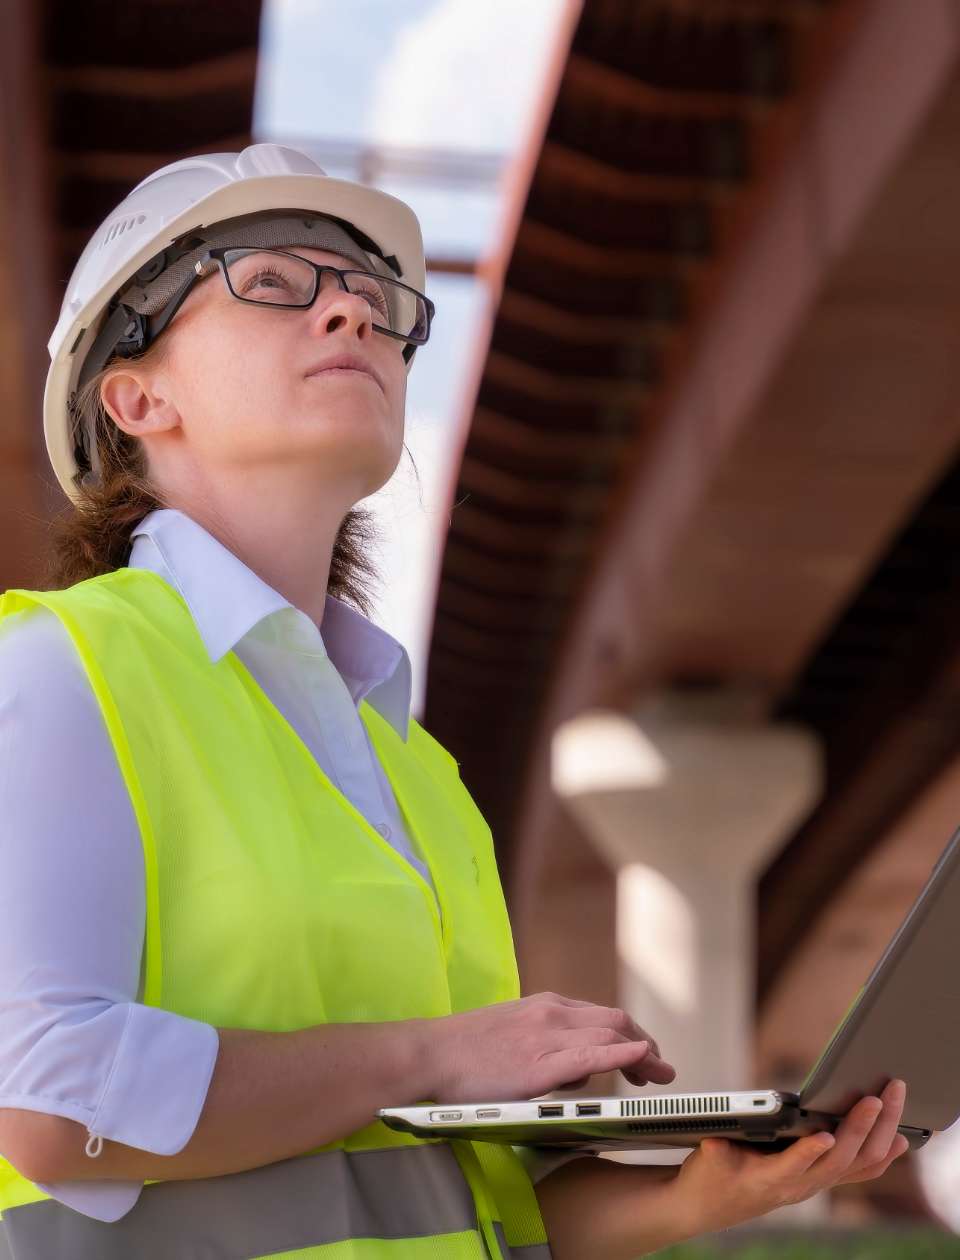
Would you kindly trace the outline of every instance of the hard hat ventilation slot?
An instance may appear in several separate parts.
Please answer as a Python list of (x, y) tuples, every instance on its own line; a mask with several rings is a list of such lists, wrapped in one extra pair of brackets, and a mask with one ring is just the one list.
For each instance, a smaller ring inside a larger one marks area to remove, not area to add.
[(147, 215), (141, 214), (132, 217), (115, 220), (109, 227), (101, 242), (100, 248), (104, 247), (114, 239), (125, 231), (139, 224), (144, 223)]

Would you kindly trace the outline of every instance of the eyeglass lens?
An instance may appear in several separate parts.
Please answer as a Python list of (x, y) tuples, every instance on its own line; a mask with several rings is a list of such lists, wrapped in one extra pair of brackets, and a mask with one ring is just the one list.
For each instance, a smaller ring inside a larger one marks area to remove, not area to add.
[[(292, 255), (268, 251), (238, 250), (227, 250), (223, 257), (231, 289), (236, 297), (261, 304), (305, 307), (313, 302), (317, 280), (325, 288), (338, 287), (337, 277), (330, 271), (317, 273), (311, 264)], [(374, 327), (384, 327), (403, 336), (423, 337), (428, 329), (427, 311), (422, 297), (413, 290), (384, 278), (357, 271), (347, 271), (343, 278), (348, 291), (364, 297), (369, 304)]]

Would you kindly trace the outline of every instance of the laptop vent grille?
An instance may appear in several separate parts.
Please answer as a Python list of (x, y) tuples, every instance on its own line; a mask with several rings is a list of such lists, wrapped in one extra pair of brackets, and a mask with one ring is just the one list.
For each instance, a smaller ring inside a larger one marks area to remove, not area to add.
[(628, 1124), (624, 1127), (630, 1132), (652, 1134), (678, 1132), (694, 1132), (739, 1129), (738, 1120), (726, 1118), (717, 1118), (710, 1120), (703, 1119), (689, 1120), (634, 1122)]
[(627, 1099), (621, 1100), (621, 1117), (633, 1116), (646, 1117), (704, 1115), (711, 1115), (731, 1109), (729, 1096), (689, 1096), (687, 1097), (674, 1097)]

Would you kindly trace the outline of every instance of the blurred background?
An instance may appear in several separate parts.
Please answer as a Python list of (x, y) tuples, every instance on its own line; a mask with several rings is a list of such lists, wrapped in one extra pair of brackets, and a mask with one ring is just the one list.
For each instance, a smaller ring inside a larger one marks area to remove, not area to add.
[[(307, 150), (329, 174), (369, 182), (408, 201), (422, 221), (435, 326), (409, 381), (405, 457), (392, 481), (368, 502), (381, 522), (379, 622), (406, 645), (414, 665), (414, 714), (451, 752), (493, 831), (527, 993), (546, 989), (630, 1009), (679, 1069), (675, 1089), (798, 1088), (960, 822), (960, 7), (952, 0), (353, 0), (86, 0), (6, 0), (0, 59), (0, 401), (0, 589), (32, 586), (48, 520), (66, 504), (46, 457), (40, 416), (47, 345), (75, 259), (102, 218), (145, 174), (179, 157), (270, 140)], [(960, 1255), (960, 1125), (872, 1182), (841, 1188), (714, 1241), (726, 1251), (792, 1237), (800, 1255)], [(590, 1092), (635, 1093), (614, 1076), (593, 1079)]]

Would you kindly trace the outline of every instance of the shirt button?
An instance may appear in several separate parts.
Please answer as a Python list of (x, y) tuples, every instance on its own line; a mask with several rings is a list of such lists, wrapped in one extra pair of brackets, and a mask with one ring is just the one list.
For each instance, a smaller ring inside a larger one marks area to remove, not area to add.
[(381, 833), (384, 838), (389, 839), (391, 834), (391, 827), (386, 823), (382, 823), (377, 825), (377, 830)]

